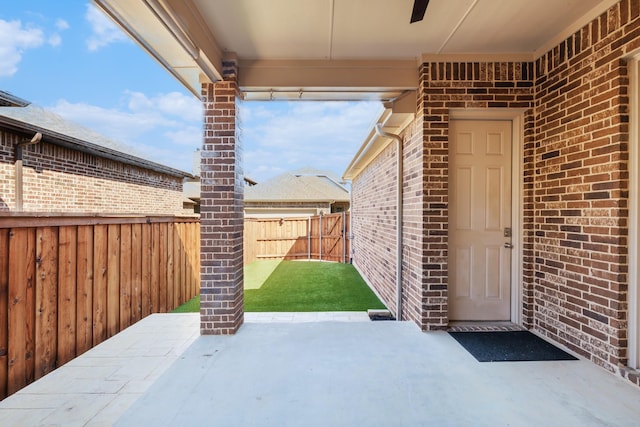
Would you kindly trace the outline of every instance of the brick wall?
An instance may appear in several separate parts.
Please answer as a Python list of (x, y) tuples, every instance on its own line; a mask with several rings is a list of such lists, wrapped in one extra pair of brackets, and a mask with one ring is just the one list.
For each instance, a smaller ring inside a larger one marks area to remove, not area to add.
[(624, 0), (536, 60), (536, 132), (534, 184), (535, 275), (534, 292), (535, 309), (533, 319), (535, 329), (611, 371), (626, 363), (627, 353), (626, 319), (627, 299), (628, 171), (628, 92), (629, 84), (625, 56), (640, 48), (640, 8), (637, 1)]
[(226, 61), (222, 64), (226, 80), (214, 84), (208, 83), (203, 84), (202, 92), (204, 105), (204, 137), (201, 166), (201, 334), (234, 334), (244, 321), (243, 311), (243, 202), (244, 184), (241, 163), (241, 150), (236, 127), (238, 89), (236, 77), (237, 61)]
[[(178, 215), (183, 213), (182, 200), (182, 178), (172, 176), (65, 148), (43, 142), (23, 148), (23, 210), (29, 212), (122, 213)], [(0, 130), (0, 211), (15, 211), (15, 179), (14, 146), (25, 138), (10, 131)]]
[(403, 319), (411, 320), (417, 323), (424, 330), (426, 326), (423, 320), (425, 299), (434, 297), (433, 291), (426, 291), (422, 285), (426, 272), (423, 268), (426, 264), (425, 246), (429, 245), (430, 240), (427, 234), (427, 224), (424, 220), (425, 214), (425, 194), (424, 155), (426, 148), (423, 142), (423, 119), (422, 108), (419, 104), (417, 117), (401, 135), (404, 142), (404, 153), (403, 210)]
[[(619, 371), (637, 384), (640, 374), (623, 368), (627, 361), (627, 334), (628, 138), (628, 97), (629, 83), (626, 58), (640, 50), (640, 4), (636, 1), (622, 0), (605, 13), (531, 63), (424, 63), (420, 70), (418, 117), (424, 120), (418, 132), (420, 143), (409, 149), (423, 163), (420, 172), (415, 166), (405, 167), (407, 178), (423, 184), (406, 192), (421, 208), (423, 218), (410, 219), (405, 199), (405, 295), (419, 302), (418, 317), (406, 314), (427, 331), (447, 326), (447, 206), (449, 109), (454, 108), (525, 108), (523, 152), (523, 294), (522, 307), (523, 323), (611, 371)], [(384, 159), (390, 154), (385, 151), (354, 182), (354, 220), (358, 217), (357, 208), (371, 203), (375, 196), (367, 187), (383, 186), (395, 167)], [(371, 252), (386, 247), (384, 242), (356, 246), (356, 263), (361, 263), (368, 280), (388, 296), (389, 274), (370, 265), (374, 256)], [(377, 227), (389, 228), (387, 217), (370, 215), (353, 231), (367, 235)], [(415, 158), (406, 153), (405, 163)]]
[[(416, 119), (404, 132), (404, 163), (403, 298), (403, 318), (412, 319), (424, 330), (446, 329), (448, 323), (447, 284), (448, 208), (448, 142), (449, 108), (533, 108), (534, 63), (433, 63), (423, 64), (420, 70), (420, 88)], [(354, 260), (368, 280), (383, 296), (388, 306), (395, 297), (395, 257), (395, 243), (395, 218), (392, 222), (380, 212), (372, 211), (365, 214), (365, 218), (356, 226), (357, 218), (371, 206), (381, 206), (388, 215), (395, 215), (395, 197), (382, 192), (395, 177), (395, 162), (384, 161), (393, 158), (390, 146), (353, 182), (354, 246), (356, 250)], [(525, 129), (531, 130), (533, 118), (531, 109), (525, 115)], [(381, 258), (386, 252), (392, 269), (380, 268)], [(525, 230), (525, 247), (531, 248), (531, 231)], [(390, 240), (373, 241), (369, 236), (383, 236), (382, 231)], [(533, 136), (529, 130), (524, 143), (530, 147)], [(532, 257), (530, 248), (528, 258)]]
[[(396, 242), (397, 238), (396, 185), (397, 180), (396, 167), (397, 145), (391, 142), (363, 172), (352, 181), (353, 200), (352, 211), (353, 259), (354, 264), (371, 285), (375, 288), (385, 304), (396, 315), (396, 275), (397, 271)], [(403, 283), (402, 320), (412, 320), (421, 326), (423, 292), (419, 275), (423, 259), (422, 248), (424, 241), (423, 203), (422, 151), (421, 115), (403, 131), (403, 166), (404, 170), (403, 185)]]
[[(424, 116), (423, 131), (424, 144), (423, 163), (423, 176), (425, 196), (423, 205), (425, 228), (424, 262), (422, 275), (423, 299), (421, 326), (426, 330), (445, 329), (448, 323), (448, 295), (447, 291), (448, 275), (447, 254), (448, 240), (448, 146), (449, 112), (452, 108), (525, 108), (525, 127), (532, 121), (534, 73), (533, 63), (492, 62), (442, 63), (423, 63), (420, 72), (420, 101)], [(524, 144), (530, 144), (532, 135), (527, 135)], [(530, 239), (525, 228), (524, 242)]]
[(396, 251), (396, 143), (391, 143), (380, 154), (352, 183), (353, 201), (351, 221), (352, 221), (352, 248), (353, 262), (360, 272), (377, 291), (385, 305), (397, 316), (396, 309), (396, 266), (397, 262)]

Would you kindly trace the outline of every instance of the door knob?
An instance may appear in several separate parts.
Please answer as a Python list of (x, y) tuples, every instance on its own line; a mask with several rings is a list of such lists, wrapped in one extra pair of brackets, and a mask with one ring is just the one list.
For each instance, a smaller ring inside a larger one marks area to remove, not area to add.
[(504, 243), (504, 247), (510, 249), (512, 249), (514, 247), (513, 244), (509, 243)]

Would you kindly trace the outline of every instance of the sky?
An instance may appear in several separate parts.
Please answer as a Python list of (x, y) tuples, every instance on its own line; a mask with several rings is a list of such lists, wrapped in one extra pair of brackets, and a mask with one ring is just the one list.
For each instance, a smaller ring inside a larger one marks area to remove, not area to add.
[[(4, 2), (0, 8), (0, 89), (57, 113), (66, 119), (82, 125), (136, 149), (147, 159), (192, 173), (194, 152), (202, 143), (202, 115), (200, 101), (88, 1), (21, 0)], [(381, 108), (378, 102), (253, 102), (241, 102), (240, 111), (242, 157), (245, 176), (260, 182), (284, 172), (310, 166), (340, 177), (363, 142)]]

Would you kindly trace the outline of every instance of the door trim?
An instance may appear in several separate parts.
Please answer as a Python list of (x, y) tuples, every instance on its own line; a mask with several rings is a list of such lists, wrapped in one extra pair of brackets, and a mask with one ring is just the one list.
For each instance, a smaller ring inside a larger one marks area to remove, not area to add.
[(449, 109), (449, 120), (489, 120), (512, 121), (512, 227), (513, 233), (512, 244), (514, 245), (511, 269), (511, 322), (522, 325), (522, 307), (523, 291), (522, 284), (523, 260), (522, 241), (523, 205), (523, 147), (524, 132), (523, 128), (525, 109), (491, 108), (493, 109)]

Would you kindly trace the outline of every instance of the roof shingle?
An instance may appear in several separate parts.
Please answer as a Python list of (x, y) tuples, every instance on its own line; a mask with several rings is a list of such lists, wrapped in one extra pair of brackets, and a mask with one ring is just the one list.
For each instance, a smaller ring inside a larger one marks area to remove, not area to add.
[(347, 202), (351, 199), (348, 191), (341, 182), (329, 173), (310, 168), (304, 168), (291, 172), (285, 173), (251, 187), (245, 188), (244, 200), (250, 202), (318, 202), (322, 201)]

